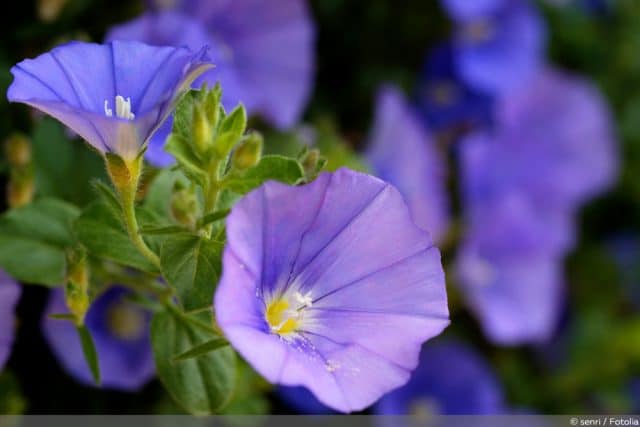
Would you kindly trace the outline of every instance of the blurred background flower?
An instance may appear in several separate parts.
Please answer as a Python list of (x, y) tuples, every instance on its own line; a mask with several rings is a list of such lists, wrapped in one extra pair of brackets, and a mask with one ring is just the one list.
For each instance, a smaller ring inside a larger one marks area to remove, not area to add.
[(155, 375), (155, 369), (149, 336), (150, 314), (127, 299), (127, 291), (119, 287), (112, 287), (96, 299), (86, 316), (85, 323), (95, 342), (101, 374), (101, 384), (96, 385), (82, 350), (80, 339), (73, 323), (67, 320), (53, 319), (51, 315), (68, 313), (63, 292), (57, 290), (52, 292), (42, 318), (42, 330), (54, 354), (69, 374), (82, 384), (126, 391), (138, 391)]

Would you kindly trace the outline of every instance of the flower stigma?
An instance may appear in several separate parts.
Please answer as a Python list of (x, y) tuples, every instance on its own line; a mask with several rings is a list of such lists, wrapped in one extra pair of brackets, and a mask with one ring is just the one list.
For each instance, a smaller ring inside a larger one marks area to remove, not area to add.
[(302, 321), (305, 309), (312, 306), (313, 300), (308, 292), (305, 296), (299, 292), (295, 292), (287, 296), (284, 295), (278, 298), (274, 298), (267, 306), (265, 313), (265, 318), (271, 331), (276, 334), (283, 336), (296, 332), (299, 328)]
[[(131, 101), (130, 97), (125, 98), (118, 94), (115, 98), (116, 113), (116, 117), (123, 119), (130, 120), (135, 120), (135, 114), (131, 112)], [(104, 105), (104, 109), (106, 117), (113, 117), (113, 110), (109, 108), (109, 102), (105, 98)]]

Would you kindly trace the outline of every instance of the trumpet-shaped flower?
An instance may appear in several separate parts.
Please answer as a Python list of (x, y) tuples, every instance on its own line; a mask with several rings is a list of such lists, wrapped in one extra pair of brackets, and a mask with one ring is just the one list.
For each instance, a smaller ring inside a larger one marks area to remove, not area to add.
[(493, 342), (510, 345), (548, 340), (556, 330), (563, 302), (562, 260), (566, 249), (572, 245), (574, 234), (571, 213), (538, 210), (521, 194), (511, 194), (496, 202), (489, 207), (468, 212), (468, 233), (458, 254), (456, 270), (468, 304), (479, 319), (486, 334)]
[(431, 233), (437, 243), (447, 230), (449, 215), (446, 187), (446, 164), (428, 131), (422, 124), (399, 91), (394, 87), (386, 86), (379, 91), (373, 129), (371, 134), (367, 156), (377, 176), (395, 186), (402, 194), (409, 206), (415, 223)]
[(21, 294), (21, 290), (18, 284), (4, 272), (0, 270), (0, 372), (1, 372), (9, 356), (14, 338), (14, 329), (15, 325), (14, 318), (14, 310)]
[[(126, 300), (127, 290), (114, 286), (98, 298), (89, 309), (84, 323), (92, 336), (97, 350), (102, 382), (102, 386), (106, 388), (127, 391), (136, 391), (145, 385), (155, 374), (155, 369), (149, 335), (150, 315), (139, 307)], [(45, 336), (55, 356), (67, 372), (80, 382), (87, 385), (95, 385), (90, 369), (86, 361), (78, 334), (71, 322), (49, 318), (50, 314), (59, 314), (67, 312), (64, 294), (60, 289), (52, 292), (42, 320), (42, 327)]]
[(375, 407), (375, 413), (383, 415), (412, 415), (417, 421), (426, 419), (432, 415), (496, 414), (506, 412), (502, 389), (491, 367), (471, 348), (455, 342), (437, 342), (425, 345), (420, 356), (420, 363), (409, 383), (403, 387), (390, 393), (381, 399)]
[(374, 177), (340, 168), (336, 173), (323, 173), (311, 184), (295, 187), (269, 182), (245, 196), (233, 209), (227, 221), (228, 240), (223, 259), (223, 274), (215, 296), (215, 310), (218, 323), (231, 343), (258, 372), (271, 382), (290, 386), (301, 385), (311, 390), (323, 404), (344, 412), (360, 410), (370, 405), (387, 392), (406, 383), (417, 364), (421, 343), (440, 333), (449, 323), (443, 272), (439, 251), (433, 245), (428, 234), (413, 223), (409, 210), (398, 191), (390, 185)]
[(73, 42), (58, 47), (33, 59), (27, 59), (17, 64), (11, 70), (14, 80), (7, 92), (8, 101), (25, 103), (56, 118), (73, 130), (101, 153), (113, 152), (127, 159), (135, 158), (172, 111), (179, 96), (190, 87), (193, 80), (212, 65), (207, 61), (205, 48), (196, 54), (185, 48), (155, 47), (136, 42), (115, 41), (102, 45), (89, 43)]

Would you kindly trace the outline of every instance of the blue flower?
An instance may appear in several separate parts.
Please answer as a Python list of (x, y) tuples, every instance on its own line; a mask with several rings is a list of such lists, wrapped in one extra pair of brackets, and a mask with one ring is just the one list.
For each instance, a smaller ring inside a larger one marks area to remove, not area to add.
[(535, 8), (528, 0), (485, 0), (479, 1), (443, 0), (443, 4), (456, 24), (454, 40), (454, 59), (458, 70), (463, 79), (471, 86), (491, 94), (499, 94), (522, 84), (532, 76), (544, 62), (544, 52), (546, 41), (546, 29), (542, 20)]
[(438, 342), (425, 345), (420, 356), (420, 363), (413, 376), (407, 384), (383, 397), (374, 408), (375, 414), (388, 415), (411, 415), (423, 423), (431, 415), (499, 414), (505, 412), (502, 388), (490, 366), (471, 348), (457, 342)]
[[(107, 40), (137, 40), (156, 45), (187, 46), (194, 50), (200, 49), (204, 44), (209, 45), (216, 68), (201, 78), (196, 84), (206, 81), (211, 84), (219, 81), (224, 89), (223, 103), (228, 110), (242, 102), (250, 113), (258, 113), (277, 128), (288, 128), (297, 123), (311, 93), (314, 71), (313, 49), (315, 32), (310, 13), (304, 0), (279, 0), (276, 4), (267, 0), (186, 0), (173, 3), (167, 7), (160, 7), (159, 2), (150, 2), (152, 12), (143, 15), (127, 23), (115, 27), (107, 34)], [(171, 158), (160, 150), (171, 128), (167, 127), (151, 142), (152, 150), (147, 158), (153, 163), (159, 165), (170, 163)]]
[(223, 274), (215, 295), (215, 313), (219, 325), (234, 348), (269, 382), (290, 386), (303, 386), (311, 390), (320, 402), (338, 411), (347, 412), (364, 409), (389, 391), (404, 384), (417, 364), (422, 343), (440, 333), (449, 323), (444, 277), (439, 252), (433, 245), (428, 234), (413, 223), (408, 208), (397, 190), (379, 179), (346, 169), (324, 174), (308, 185), (293, 187), (270, 181), (238, 201), (227, 219), (227, 241), (223, 261)]
[(4, 272), (0, 270), (0, 372), (1, 372), (10, 354), (14, 339), (15, 328), (14, 311), (21, 294), (21, 289), (17, 282), (16, 282)]
[[(143, 387), (155, 375), (155, 369), (149, 335), (150, 315), (139, 307), (126, 300), (127, 291), (119, 287), (112, 287), (94, 301), (87, 314), (85, 323), (94, 340), (98, 356), (102, 382), (101, 387), (126, 391), (136, 391)], [(42, 322), (42, 330), (54, 354), (67, 372), (83, 384), (95, 386), (90, 370), (86, 362), (75, 326), (70, 322), (49, 318), (50, 314), (59, 314), (68, 312), (62, 290), (56, 290), (51, 293)]]
[(450, 46), (442, 45), (434, 49), (427, 58), (421, 74), (417, 89), (416, 98), (418, 109), (428, 126), (435, 131), (443, 131), (452, 130), (457, 132), (464, 131), (470, 128), (483, 127), (491, 123), (493, 110), (493, 97), (478, 90), (472, 88), (462, 80), (459, 73), (454, 64), (453, 52)]
[(500, 99), (496, 109), (496, 124), (494, 130), (486, 136), (472, 135), (470, 139), (485, 139), (486, 160), (483, 169), (467, 180), (471, 192), (476, 192), (478, 198), (486, 198), (485, 191), (503, 192), (513, 190), (524, 191), (540, 206), (557, 206), (569, 209), (577, 207), (612, 186), (617, 177), (618, 163), (618, 150), (609, 108), (598, 90), (586, 81), (552, 69), (545, 69), (523, 87)]
[(443, 154), (439, 152), (435, 141), (410, 107), (399, 90), (391, 86), (384, 86), (379, 90), (373, 128), (371, 132), (367, 157), (376, 175), (395, 186), (402, 194), (410, 208), (413, 218), (417, 225), (431, 232), (435, 242), (439, 242), (447, 231), (449, 219), (449, 210), (446, 187), (446, 164)]
[(205, 49), (196, 54), (185, 48), (155, 47), (136, 42), (114, 42), (102, 45), (78, 42), (72, 42), (58, 47), (33, 59), (24, 60), (11, 69), (14, 79), (7, 93), (8, 101), (25, 103), (55, 117), (78, 134), (101, 153), (114, 152), (126, 159), (133, 159), (139, 154), (153, 134), (158, 129), (171, 113), (178, 98), (190, 85), (195, 78), (212, 65), (206, 60)]
[(467, 303), (479, 319), (485, 333), (493, 342), (506, 345), (548, 341), (556, 331), (564, 300), (563, 257), (565, 248), (571, 245), (574, 234), (571, 214), (559, 212), (539, 212), (523, 194), (513, 193), (483, 210), (479, 209), (467, 213), (468, 229), (456, 259), (456, 272)]

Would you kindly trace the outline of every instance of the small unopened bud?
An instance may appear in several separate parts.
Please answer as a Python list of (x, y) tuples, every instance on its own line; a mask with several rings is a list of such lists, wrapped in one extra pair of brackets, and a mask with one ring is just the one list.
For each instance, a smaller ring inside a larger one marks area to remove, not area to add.
[(25, 136), (18, 134), (14, 134), (7, 139), (5, 145), (5, 151), (7, 160), (11, 167), (22, 167), (31, 163), (32, 153), (30, 141)]
[(69, 0), (38, 0), (37, 10), (38, 16), (42, 21), (47, 22), (54, 22), (68, 1)]
[(192, 126), (192, 131), (193, 139), (197, 148), (201, 153), (205, 153), (212, 142), (213, 130), (203, 106), (197, 104), (194, 105)]
[(232, 158), (232, 167), (238, 170), (246, 170), (256, 165), (260, 160), (262, 155), (263, 139), (259, 133), (254, 132), (246, 136), (233, 153)]
[(67, 276), (67, 282), (65, 288), (65, 298), (67, 306), (75, 318), (76, 324), (82, 325), (90, 304), (88, 295), (89, 283), (89, 268), (85, 256), (75, 254), (69, 257), (69, 270)]
[(197, 198), (194, 192), (189, 189), (183, 188), (174, 190), (171, 198), (170, 209), (171, 215), (175, 221), (192, 229), (194, 228), (197, 220), (198, 207)]
[(299, 159), (305, 174), (306, 180), (309, 181), (313, 180), (320, 172), (326, 164), (326, 159), (322, 157), (318, 149), (312, 149), (305, 152)]
[(11, 179), (7, 185), (7, 200), (9, 208), (18, 208), (27, 205), (32, 202), (35, 190), (33, 179)]

